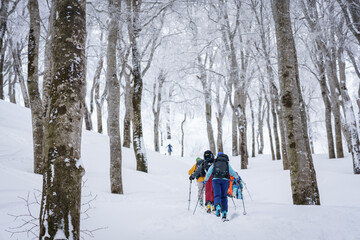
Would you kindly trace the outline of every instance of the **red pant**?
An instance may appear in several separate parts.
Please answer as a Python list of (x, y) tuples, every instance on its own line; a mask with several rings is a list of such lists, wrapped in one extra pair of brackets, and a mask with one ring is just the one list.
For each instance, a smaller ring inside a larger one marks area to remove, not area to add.
[(208, 180), (205, 186), (205, 203), (207, 203), (209, 201), (213, 203), (214, 203), (214, 196), (212, 180), (212, 175)]

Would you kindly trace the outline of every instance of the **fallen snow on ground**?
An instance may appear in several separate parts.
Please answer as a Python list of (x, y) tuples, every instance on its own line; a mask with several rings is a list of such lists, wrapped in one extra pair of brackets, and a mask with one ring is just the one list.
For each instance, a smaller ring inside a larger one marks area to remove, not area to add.
[[(197, 185), (188, 181), (188, 171), (195, 162), (196, 156), (190, 158), (170, 157), (147, 150), (149, 170), (148, 174), (136, 171), (136, 162), (132, 149), (123, 149), (123, 177), (124, 195), (115, 195), (110, 193), (109, 168), (109, 144), (107, 136), (84, 130), (82, 142), (82, 159), (86, 170), (82, 203), (90, 202), (89, 219), (84, 213), (81, 225), (82, 235), (86, 239), (110, 240), (121, 239), (171, 240), (176, 239), (223, 239), (262, 240), (266, 239), (281, 240), (319, 239), (324, 240), (345, 240), (360, 239), (360, 190), (360, 176), (353, 175), (351, 155), (341, 159), (328, 159), (326, 155), (314, 155), (314, 161), (320, 194), (321, 206), (294, 206), (292, 202), (289, 172), (282, 170), (282, 161), (272, 161), (268, 154), (249, 159), (248, 170), (240, 170), (240, 157), (231, 157), (230, 163), (238, 172), (246, 183), (248, 191), (244, 192), (246, 212), (245, 216), (241, 200), (229, 200), (229, 222), (224, 223), (213, 214), (207, 214), (203, 207), (198, 207), (195, 212)], [(24, 199), (28, 198), (32, 203), (42, 188), (42, 176), (33, 174), (31, 125), (30, 110), (0, 100), (0, 236), (0, 240), (17, 239), (32, 239), (33, 235), (19, 234), (12, 235), (8, 231), (21, 231), (27, 228), (15, 228), (22, 224), (20, 216), (16, 221), (12, 215), (19, 216), (28, 213)], [(39, 216), (39, 205), (34, 204), (29, 207), (35, 219)], [(93, 238), (85, 234), (96, 229)], [(191, 191), (190, 212), (188, 210), (190, 186)], [(83, 211), (89, 206), (84, 204)]]

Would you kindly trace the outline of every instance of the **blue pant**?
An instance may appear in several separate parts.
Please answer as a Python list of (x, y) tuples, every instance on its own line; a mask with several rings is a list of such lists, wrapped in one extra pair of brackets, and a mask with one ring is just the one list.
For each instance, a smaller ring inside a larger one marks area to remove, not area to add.
[(228, 206), (227, 193), (229, 185), (229, 180), (225, 179), (213, 179), (213, 183), (214, 199), (214, 206), (216, 206), (218, 204), (222, 205), (221, 206), (221, 211), (228, 211)]

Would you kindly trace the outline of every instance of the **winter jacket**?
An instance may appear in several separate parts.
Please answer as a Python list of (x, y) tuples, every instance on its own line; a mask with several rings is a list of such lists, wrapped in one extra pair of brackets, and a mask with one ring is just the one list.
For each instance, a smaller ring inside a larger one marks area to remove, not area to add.
[[(192, 175), (195, 171), (196, 173), (198, 169), (201, 168), (202, 164), (200, 164), (200, 166), (197, 170), (197, 164), (194, 164), (192, 168), (190, 169), (188, 173), (190, 174), (188, 175)], [(194, 174), (194, 175), (197, 179), (198, 182), (202, 182), (204, 181), (204, 177), (198, 177), (197, 174)]]
[[(205, 177), (205, 181), (209, 181), (208, 180), (212, 174), (213, 172), (214, 164), (212, 164), (209, 169)], [(228, 164), (229, 168), (229, 174), (235, 178), (235, 179), (239, 178), (239, 175), (234, 171), (230, 165), (231, 164)], [(230, 179), (224, 178), (213, 178), (213, 181), (217, 179), (223, 179), (228, 180)]]

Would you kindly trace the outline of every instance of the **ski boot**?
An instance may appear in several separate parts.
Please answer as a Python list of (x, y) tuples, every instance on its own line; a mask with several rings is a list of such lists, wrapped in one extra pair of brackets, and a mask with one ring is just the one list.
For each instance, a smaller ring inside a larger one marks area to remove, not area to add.
[(218, 205), (216, 205), (216, 216), (219, 217), (220, 217), (221, 211), (221, 207), (218, 203)]
[(206, 206), (206, 209), (207, 213), (211, 213), (211, 204), (209, 201)]
[(228, 221), (227, 216), (227, 211), (223, 211), (222, 215), (223, 213), (222, 218), (222, 220), (223, 222)]

